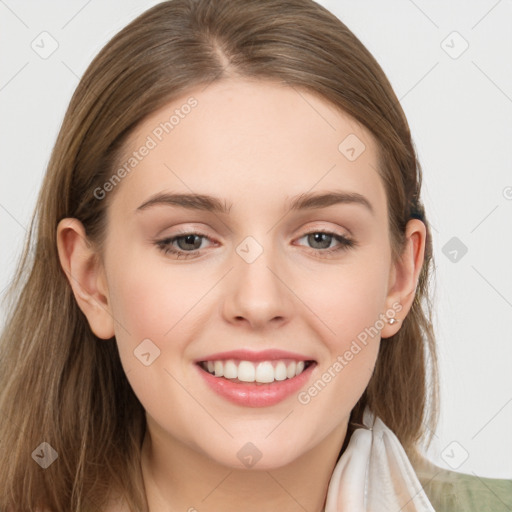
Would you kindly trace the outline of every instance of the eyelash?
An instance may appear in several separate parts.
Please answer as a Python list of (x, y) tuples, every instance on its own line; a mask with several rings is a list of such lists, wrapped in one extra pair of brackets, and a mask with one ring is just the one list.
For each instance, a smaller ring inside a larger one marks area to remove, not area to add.
[[(177, 259), (183, 259), (192, 258), (200, 256), (197, 251), (202, 251), (198, 249), (191, 251), (176, 250), (172, 245), (178, 239), (193, 235), (210, 240), (211, 241), (209, 237), (198, 232), (182, 232), (175, 236), (160, 240), (155, 243), (159, 249), (165, 254), (172, 254), (177, 256)], [(321, 233), (332, 236), (340, 244), (336, 247), (327, 249), (319, 249), (309, 248), (316, 253), (319, 258), (324, 258), (332, 256), (340, 251), (345, 251), (355, 247), (359, 244), (354, 240), (330, 231), (316, 230), (304, 234), (300, 238), (310, 235)]]

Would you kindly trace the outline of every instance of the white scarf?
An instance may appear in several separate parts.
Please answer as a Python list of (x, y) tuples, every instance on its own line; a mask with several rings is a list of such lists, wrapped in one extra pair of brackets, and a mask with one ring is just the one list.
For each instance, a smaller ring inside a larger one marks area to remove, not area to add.
[(395, 435), (382, 421), (366, 408), (363, 417), (363, 423), (372, 429), (357, 428), (352, 434), (346, 449), (337, 462), (330, 480), (324, 512), (435, 512), (422, 487), (403, 447)]

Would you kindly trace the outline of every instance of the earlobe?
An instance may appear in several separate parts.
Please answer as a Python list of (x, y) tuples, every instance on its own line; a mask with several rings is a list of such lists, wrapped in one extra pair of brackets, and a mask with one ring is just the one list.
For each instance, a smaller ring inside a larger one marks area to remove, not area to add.
[(400, 321), (385, 325), (381, 332), (381, 337), (386, 338), (394, 335), (401, 327), (403, 320), (407, 315), (411, 308), (415, 297), (420, 272), (423, 265), (426, 239), (426, 228), (424, 223), (417, 219), (412, 219), (407, 223), (406, 230), (406, 242), (400, 259), (396, 262), (391, 270), (390, 277), (390, 285), (386, 301), (386, 305), (388, 309), (397, 311), (396, 318)]
[(60, 221), (57, 228), (57, 246), (61, 265), (68, 279), (78, 305), (87, 318), (90, 327), (96, 336), (103, 339), (111, 339), (114, 335), (114, 323), (108, 299), (108, 290), (101, 263), (87, 237), (83, 224), (79, 220), (72, 218), (65, 218)]

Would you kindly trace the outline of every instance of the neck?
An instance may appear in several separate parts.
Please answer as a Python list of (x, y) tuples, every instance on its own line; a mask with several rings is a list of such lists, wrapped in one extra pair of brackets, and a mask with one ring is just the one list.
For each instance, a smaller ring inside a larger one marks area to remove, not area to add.
[(329, 483), (347, 432), (347, 422), (333, 431), (316, 446), (287, 465), (266, 470), (251, 469), (245, 470), (219, 464), (209, 457), (178, 441), (151, 431), (148, 425), (142, 449), (141, 463), (148, 504), (150, 512), (212, 512), (220, 510), (224, 512), (239, 512), (241, 508), (246, 512), (259, 512), (263, 510), (279, 510), (283, 512), (323, 512)]

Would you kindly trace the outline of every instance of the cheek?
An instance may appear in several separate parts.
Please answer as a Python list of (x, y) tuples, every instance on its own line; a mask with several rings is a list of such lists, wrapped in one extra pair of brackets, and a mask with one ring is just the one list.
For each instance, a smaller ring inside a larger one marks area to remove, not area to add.
[(186, 315), (193, 314), (193, 308), (207, 290), (205, 272), (191, 271), (175, 263), (165, 261), (165, 256), (158, 253), (156, 248), (133, 249), (132, 254), (125, 254), (122, 259), (117, 259), (110, 269), (109, 289), (113, 313), (132, 335), (140, 335), (161, 337), (170, 330)]
[(146, 255), (144, 260), (135, 256), (129, 258), (125, 256), (110, 268), (109, 289), (112, 313), (115, 320), (115, 334), (121, 358), (126, 369), (141, 363), (134, 358), (134, 351), (145, 340), (150, 340), (160, 352), (159, 358), (155, 360), (156, 367), (162, 365), (176, 354), (184, 350), (183, 345), (187, 338), (185, 331), (191, 324), (202, 309), (201, 298), (208, 290), (208, 282), (203, 273), (182, 271), (175, 265), (174, 269)]
[[(380, 313), (385, 311), (386, 288), (388, 279), (387, 269), (384, 263), (365, 264), (359, 261), (357, 264), (337, 267), (335, 271), (331, 271), (320, 279), (307, 282), (303, 282), (298, 295), (307, 298), (306, 302), (326, 327), (332, 341), (332, 348), (343, 349), (344, 345), (366, 329), (376, 325)], [(382, 323), (378, 322), (376, 327), (381, 331)]]
[[(173, 403), (178, 405), (184, 416), (192, 414), (194, 403), (176, 382), (181, 381), (183, 373), (177, 367), (182, 359), (191, 332), (194, 315), (198, 315), (201, 308), (200, 298), (207, 290), (204, 278), (181, 272), (177, 269), (173, 271), (165, 265), (153, 263), (148, 259), (147, 264), (138, 266), (134, 259), (119, 261), (116, 267), (112, 268), (110, 281), (111, 289), (110, 297), (113, 314), (116, 320), (115, 334), (122, 366), (133, 390), (146, 411), (158, 418), (165, 424), (172, 424), (179, 432), (180, 422), (163, 404)], [(186, 424), (180, 426), (186, 430)]]
[(301, 391), (297, 397), (300, 404), (304, 405), (312, 416), (321, 415), (329, 411), (323, 428), (327, 431), (339, 424), (347, 417), (367, 387), (375, 367), (381, 341), (380, 334), (383, 325), (379, 317), (379, 302), (375, 300), (376, 287), (374, 281), (365, 279), (365, 287), (360, 284), (341, 289), (335, 289), (335, 283), (331, 283), (331, 300), (318, 299), (316, 306), (321, 313), (323, 322), (334, 332), (324, 336), (325, 356), (315, 369), (309, 386)]
[(386, 258), (339, 267), (323, 277), (322, 281), (317, 281), (316, 286), (303, 284), (300, 294), (308, 298), (307, 303), (320, 319), (324, 336), (323, 342), (326, 348), (326, 357), (316, 369), (312, 384), (299, 398), (299, 402), (305, 404), (314, 403), (321, 408), (335, 407), (337, 419), (351, 410), (364, 391), (371, 377), (377, 359), (380, 343), (380, 332), (384, 326), (380, 314), (385, 312), (385, 304), (388, 276)]

